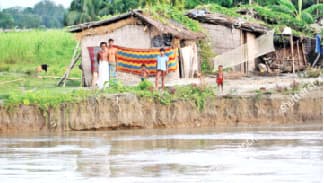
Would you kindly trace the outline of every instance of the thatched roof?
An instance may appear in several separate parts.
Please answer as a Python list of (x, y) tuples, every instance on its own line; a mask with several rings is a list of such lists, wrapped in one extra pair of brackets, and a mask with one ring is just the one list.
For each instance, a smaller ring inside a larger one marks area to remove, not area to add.
[(226, 16), (222, 14), (216, 13), (209, 13), (208, 11), (204, 10), (195, 9), (190, 11), (187, 14), (187, 16), (193, 19), (197, 20), (202, 23), (212, 24), (217, 25), (223, 25), (232, 28), (240, 29), (248, 32), (262, 34), (268, 32), (269, 30), (267, 27), (259, 24), (248, 22), (242, 19), (233, 17)]
[(144, 15), (142, 11), (138, 10), (134, 10), (127, 13), (117, 16), (104, 20), (92, 22), (85, 23), (69, 27), (69, 32), (74, 33), (78, 33), (88, 29), (102, 26), (109, 25), (116, 23), (119, 21), (124, 20), (131, 17), (135, 17), (142, 21), (144, 24), (148, 24), (154, 27), (160, 32), (163, 34), (171, 34), (176, 37), (180, 39), (189, 40), (194, 40), (201, 39), (205, 37), (205, 35), (201, 33), (193, 32), (189, 30), (182, 25), (174, 21), (170, 20), (166, 23), (163, 23), (159, 21), (154, 19), (150, 16)]

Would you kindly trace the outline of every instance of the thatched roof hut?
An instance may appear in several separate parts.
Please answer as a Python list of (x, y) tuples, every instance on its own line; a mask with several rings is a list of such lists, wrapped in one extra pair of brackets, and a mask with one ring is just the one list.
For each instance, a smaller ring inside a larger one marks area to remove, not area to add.
[[(164, 47), (175, 49), (176, 58), (176, 70), (168, 75), (169, 78), (193, 77), (193, 73), (199, 69), (196, 41), (205, 37), (205, 34), (190, 31), (182, 25), (172, 20), (168, 20), (162, 22), (139, 10), (135, 10), (124, 14), (103, 20), (76, 25), (69, 27), (69, 31), (75, 34), (76, 38), (81, 42), (82, 56), (83, 84), (90, 87), (92, 78), (91, 63), (92, 65), (91, 53), (89, 53), (89, 48), (98, 47), (100, 42), (105, 41), (107, 42), (109, 38), (115, 39), (115, 45), (131, 49), (150, 49)], [(119, 72), (118, 78), (127, 84), (132, 81), (137, 81), (139, 78), (131, 73), (127, 73)], [(192, 55), (189, 60), (181, 57), (181, 49), (185, 49)]]
[[(290, 37), (279, 34), (274, 34), (272, 39), (265, 42), (259, 42), (261, 35), (269, 34), (271, 30), (265, 25), (260, 23), (247, 21), (239, 17), (231, 17), (216, 13), (211, 13), (205, 10), (195, 9), (188, 12), (187, 16), (199, 21), (204, 26), (208, 32), (208, 36), (212, 45), (213, 51), (218, 55), (238, 53), (240, 58), (247, 60), (245, 63), (237, 65), (233, 67), (234, 71), (240, 71), (246, 73), (256, 70), (256, 66), (260, 63), (271, 62), (269, 65), (269, 69), (276, 70), (279, 72), (292, 72), (294, 64), (294, 70), (300, 70), (304, 69), (310, 60), (314, 60), (317, 55), (313, 53), (315, 43), (313, 39), (296, 36), (293, 36), (290, 43)], [(247, 9), (237, 11), (241, 14), (248, 14)], [(232, 50), (242, 49), (242, 52), (233, 52)], [(230, 61), (234, 58), (232, 57), (227, 61)], [(264, 55), (257, 53), (259, 52), (264, 53)], [(247, 46), (242, 47), (243, 43)]]
[(241, 58), (247, 58), (248, 61), (232, 68), (234, 71), (238, 71), (246, 73), (255, 69), (255, 65), (254, 50), (258, 49), (257, 40), (256, 42), (257, 37), (270, 31), (266, 26), (259, 24), (246, 21), (240, 18), (233, 17), (227, 16), (217, 13), (211, 13), (205, 10), (199, 9), (195, 9), (188, 12), (187, 16), (200, 22), (203, 27), (207, 30), (207, 36), (212, 45), (212, 49), (215, 55), (220, 55), (228, 52), (238, 48), (245, 43), (247, 46), (244, 53), (243, 51)]

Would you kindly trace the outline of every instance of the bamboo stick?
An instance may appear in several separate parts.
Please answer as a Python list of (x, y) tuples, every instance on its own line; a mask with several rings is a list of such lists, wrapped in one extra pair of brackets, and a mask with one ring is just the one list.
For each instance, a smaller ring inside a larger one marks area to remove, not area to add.
[(301, 42), (302, 46), (301, 44), (302, 48), (302, 50), (304, 61), (303, 61), (306, 67), (307, 65), (307, 59), (305, 53), (304, 46), (303, 42)]
[(58, 83), (57, 82), (57, 86), (61, 86), (63, 84), (64, 88), (66, 83), (65, 82), (69, 75), (71, 71), (74, 67), (77, 61), (81, 58), (81, 53), (79, 52), (78, 54), (78, 51), (80, 47), (81, 42), (79, 41), (74, 49), (73, 55), (72, 57), (70, 66), (68, 67), (65, 73)]
[(298, 70), (300, 70), (300, 52), (299, 48), (300, 50), (299, 43), (299, 39), (297, 42), (297, 51), (298, 57), (297, 61), (298, 65)]

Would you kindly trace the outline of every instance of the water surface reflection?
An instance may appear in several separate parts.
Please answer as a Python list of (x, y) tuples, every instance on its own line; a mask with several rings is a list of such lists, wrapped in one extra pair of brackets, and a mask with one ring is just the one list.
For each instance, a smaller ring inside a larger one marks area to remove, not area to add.
[(322, 162), (322, 129), (321, 125), (312, 125), (257, 127), (234, 127), (211, 129), (152, 130), (112, 131), (82, 132), (72, 132), (61, 134), (42, 134), (34, 135), (30, 134), (5, 136), (0, 136), (0, 180), (7, 183), (28, 182), (102, 182), (231, 182), (321, 182)]

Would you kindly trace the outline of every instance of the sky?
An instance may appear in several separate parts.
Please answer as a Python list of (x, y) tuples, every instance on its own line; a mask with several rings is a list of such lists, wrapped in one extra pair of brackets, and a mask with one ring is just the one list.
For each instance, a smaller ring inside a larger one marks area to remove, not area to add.
[[(11, 7), (17, 7), (15, 6), (26, 7), (32, 7), (37, 3), (41, 1), (42, 0), (0, 0), (0, 9)], [(72, 0), (50, 0), (57, 4), (61, 4), (65, 7), (67, 8), (69, 7)]]

